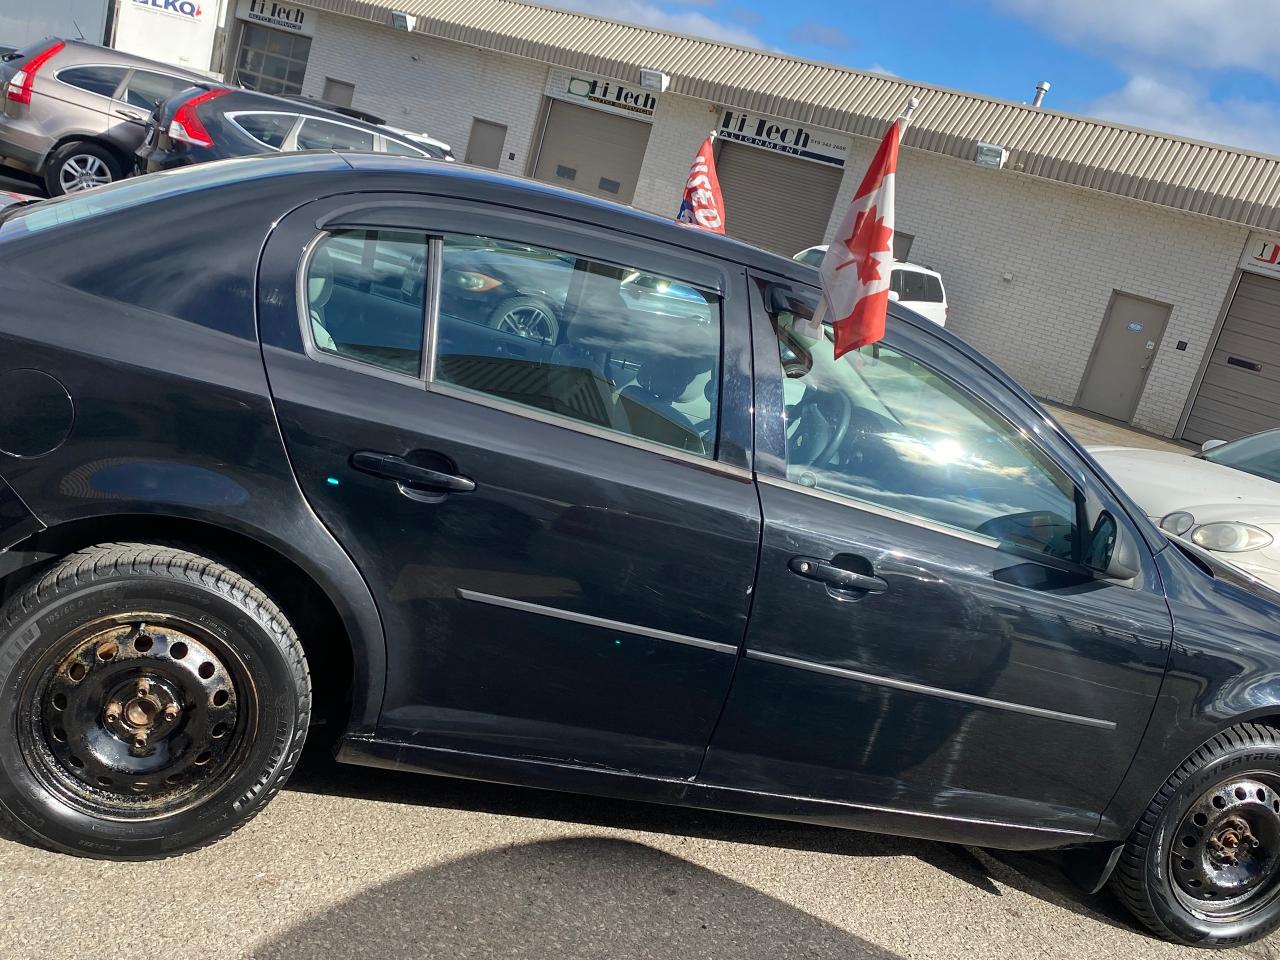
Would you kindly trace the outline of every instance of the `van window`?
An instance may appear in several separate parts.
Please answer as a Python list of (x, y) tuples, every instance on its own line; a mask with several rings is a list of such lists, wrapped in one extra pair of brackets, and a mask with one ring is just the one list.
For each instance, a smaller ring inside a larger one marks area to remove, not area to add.
[(545, 248), (474, 236), (445, 236), (444, 241), (435, 379), (523, 406), (710, 458), (714, 456), (719, 408), (721, 313), (718, 295), (666, 277)]
[(945, 302), (942, 284), (937, 276), (913, 270), (898, 269), (891, 272), (891, 289), (895, 291), (902, 301)]

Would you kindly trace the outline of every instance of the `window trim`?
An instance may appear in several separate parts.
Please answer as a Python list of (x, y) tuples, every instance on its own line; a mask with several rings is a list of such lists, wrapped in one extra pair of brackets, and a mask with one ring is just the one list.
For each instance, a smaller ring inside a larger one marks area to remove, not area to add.
[[(66, 65), (53, 74), (55, 80), (63, 85), (76, 90), (80, 93), (85, 93), (115, 102), (124, 102), (117, 99), (117, 95), (125, 88), (134, 71), (133, 68), (109, 63), (78, 63)], [(62, 74), (73, 70), (86, 68), (118, 69), (124, 71), (121, 80), (110, 94), (102, 94), (77, 86), (62, 79)]]
[[(715, 451), (710, 457), (544, 411), (435, 379), (439, 329), (440, 285), (443, 255), (443, 235), (404, 227), (370, 227), (325, 227), (308, 242), (301, 255), (295, 283), (296, 313), (305, 354), (309, 359), (353, 372), (377, 377), (439, 395), (652, 453), (744, 481), (759, 479), (754, 470), (728, 463), (721, 459), (720, 433), (723, 420), (723, 397), (725, 390), (725, 293), (715, 289), (721, 326), (718, 366), (717, 423)], [(427, 243), (427, 273), (424, 291), (424, 344), (418, 376), (403, 374), (367, 362), (349, 359), (320, 349), (315, 342), (309, 316), (307, 283), (311, 261), (320, 244), (341, 230), (357, 230), (423, 233)], [(673, 279), (701, 289), (700, 284)]]
[[(296, 132), (303, 115), (286, 110), (240, 110), (224, 114), (225, 118), (247, 137), (266, 148), (276, 152), (285, 152), (284, 144), (287, 144)], [(276, 147), (266, 143), (245, 129), (238, 121), (238, 117), (258, 115), (293, 117), (293, 122), (286, 134), (281, 147)]]

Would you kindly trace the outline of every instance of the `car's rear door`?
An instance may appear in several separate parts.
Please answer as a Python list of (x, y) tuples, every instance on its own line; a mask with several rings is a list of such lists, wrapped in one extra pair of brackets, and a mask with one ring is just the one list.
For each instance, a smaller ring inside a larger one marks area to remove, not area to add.
[[(581, 224), (462, 201), (384, 195), (320, 200), (290, 215), (273, 233), (263, 258), (258, 296), (264, 356), (280, 424), (299, 483), (313, 508), (351, 554), (378, 598), (386, 630), (388, 681), (379, 734), (420, 745), (677, 777), (694, 776), (728, 689), (745, 627), (759, 541), (759, 508), (747, 461), (750, 439), (749, 337), (743, 276), (722, 265)], [(663, 281), (633, 295), (637, 273)]]
[[(830, 339), (807, 340), (794, 329), (794, 318), (812, 307), (815, 291), (762, 277), (756, 279), (757, 465), (765, 526), (760, 571), (743, 660), (701, 776), (710, 783), (843, 801), (922, 815), (999, 822), (1086, 835), (1093, 830), (1134, 755), (1158, 694), (1171, 640), (1171, 622), (1153, 560), (1121, 509), (1060, 440), (988, 372), (937, 336), (894, 322), (884, 342), (835, 360)], [(1110, 510), (1142, 551), (1141, 569), (1131, 584), (1096, 579), (1080, 563), (1092, 511)]]

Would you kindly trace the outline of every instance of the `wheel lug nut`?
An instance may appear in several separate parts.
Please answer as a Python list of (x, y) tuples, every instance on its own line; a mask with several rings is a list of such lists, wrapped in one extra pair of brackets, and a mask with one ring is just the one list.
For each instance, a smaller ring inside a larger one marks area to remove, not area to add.
[(136, 690), (137, 697), (146, 697), (150, 692), (150, 686), (148, 681), (144, 680), (138, 682)]
[(137, 736), (134, 740), (134, 747), (140, 750), (145, 748), (147, 744), (147, 740), (145, 736)]
[(166, 721), (175, 721), (179, 715), (179, 709), (177, 705), (172, 703), (165, 707), (163, 715)]
[(107, 708), (105, 716), (108, 723), (114, 723), (118, 721), (120, 716), (120, 710), (118, 706), (114, 704)]

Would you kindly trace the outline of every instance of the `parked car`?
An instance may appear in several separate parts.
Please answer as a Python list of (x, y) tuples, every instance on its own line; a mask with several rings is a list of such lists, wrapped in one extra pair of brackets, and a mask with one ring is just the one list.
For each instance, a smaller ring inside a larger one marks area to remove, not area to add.
[[(811, 268), (611, 203), (468, 168), (356, 153), (315, 153), (216, 162), (0, 212), (0, 552), (0, 812), (19, 832), (59, 851), (120, 860), (170, 856), (222, 838), (258, 812), (288, 779), (313, 719), (324, 718), (344, 762), (667, 802), (1006, 849), (1061, 849), (1076, 880), (1095, 890), (1115, 871), (1117, 895), (1157, 934), (1186, 943), (1234, 947), (1280, 924), (1280, 598), (1192, 543), (1168, 538), (1022, 388), (969, 346), (895, 303), (883, 341), (835, 360), (832, 338), (803, 335), (818, 296)], [(495, 326), (485, 301), (445, 301), (440, 276), (500, 247), (540, 251), (539, 264), (570, 275), (555, 336), (533, 338)], [(638, 276), (666, 279), (700, 297), (702, 320), (623, 291)]]
[(4, 92), (0, 126), (0, 156), (4, 164), (41, 177), (50, 196), (85, 190), (118, 180), (132, 172), (134, 152), (143, 139), (148, 117), (156, 103), (204, 79), (201, 75), (79, 40), (48, 38), (0, 60), (0, 86)]
[(448, 144), (424, 134), (389, 125), (383, 117), (358, 108), (332, 103), (305, 95), (286, 95), (286, 99), (309, 104), (382, 127), (394, 134), (398, 135), (420, 147), (433, 159), (456, 162), (456, 158)]
[[(949, 311), (945, 290), (940, 273), (928, 267), (904, 261), (895, 261), (890, 277), (890, 298), (919, 313), (940, 326), (945, 326)], [(793, 259), (816, 268), (823, 260), (829, 245), (823, 244), (810, 247), (794, 255)]]
[(1165, 532), (1191, 541), (1280, 591), (1280, 454), (1280, 428), (1228, 442), (1208, 440), (1198, 454), (1110, 446), (1090, 448), (1094, 456)]
[(148, 173), (220, 159), (316, 149), (374, 151), (406, 156), (431, 157), (428, 149), (387, 128), (292, 99), (208, 84), (185, 90), (156, 106), (151, 116), (143, 142), (137, 150), (136, 165), (139, 172)]

